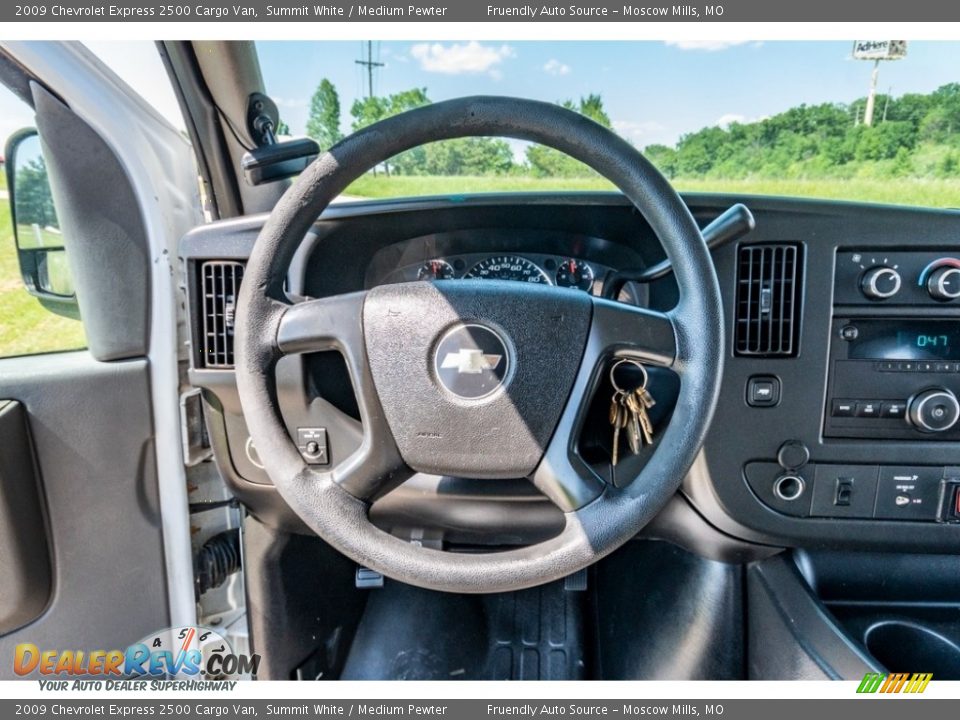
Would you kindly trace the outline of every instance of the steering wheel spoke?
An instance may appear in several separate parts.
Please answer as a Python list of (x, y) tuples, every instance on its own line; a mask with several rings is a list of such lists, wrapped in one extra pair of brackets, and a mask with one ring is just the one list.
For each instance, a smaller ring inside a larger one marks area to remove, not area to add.
[(674, 323), (669, 314), (599, 298), (593, 298), (593, 310), (591, 330), (584, 358), (584, 365), (595, 364), (609, 357), (627, 357), (643, 362), (664, 367), (674, 367), (677, 354), (677, 335)]
[(363, 428), (363, 442), (357, 451), (330, 471), (331, 479), (352, 495), (369, 502), (391, 490), (408, 478), (411, 472), (403, 461), (387, 422), (370, 372), (362, 326), (362, 315), (366, 292), (358, 292), (327, 298), (307, 300), (289, 306), (280, 318), (275, 344), (281, 353), (288, 354), (330, 351), (339, 352), (344, 358), (357, 400)]
[(572, 512), (589, 504), (603, 494), (606, 484), (579, 456), (576, 445), (584, 424), (588, 407), (597, 390), (610, 359), (625, 357), (665, 367), (673, 367), (676, 354), (676, 334), (673, 322), (667, 314), (594, 297), (591, 326), (583, 359), (568, 401), (553, 437), (530, 480), (563, 511)]
[(356, 292), (328, 298), (306, 300), (289, 306), (280, 319), (276, 337), (277, 348), (284, 354), (291, 354), (337, 350), (344, 354), (350, 365), (350, 356), (354, 350), (363, 348), (362, 325), (362, 313), (366, 292)]

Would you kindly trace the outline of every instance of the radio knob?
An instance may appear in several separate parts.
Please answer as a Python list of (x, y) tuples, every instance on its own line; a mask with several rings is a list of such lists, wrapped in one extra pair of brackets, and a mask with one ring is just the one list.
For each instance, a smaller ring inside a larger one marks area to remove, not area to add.
[(869, 269), (863, 274), (860, 284), (861, 290), (867, 298), (875, 300), (883, 300), (895, 296), (901, 288), (902, 280), (898, 271), (892, 267), (880, 266)]
[(919, 393), (912, 398), (909, 404), (909, 418), (912, 424), (919, 429), (926, 432), (943, 432), (951, 429), (957, 422), (960, 417), (960, 403), (952, 392), (943, 388), (932, 388)]
[(941, 267), (932, 271), (927, 281), (927, 289), (929, 294), (933, 299), (943, 302), (952, 300), (960, 297), (960, 268), (952, 267)]

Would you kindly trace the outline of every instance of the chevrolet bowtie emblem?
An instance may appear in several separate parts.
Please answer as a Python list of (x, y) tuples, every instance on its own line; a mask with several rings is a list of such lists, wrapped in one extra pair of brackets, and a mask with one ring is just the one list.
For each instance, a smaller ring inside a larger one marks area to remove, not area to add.
[(441, 364), (441, 369), (449, 369), (456, 368), (459, 374), (478, 374), (485, 370), (495, 370), (502, 360), (502, 355), (492, 354), (484, 354), (480, 349), (461, 349), (457, 352), (450, 352), (444, 358)]

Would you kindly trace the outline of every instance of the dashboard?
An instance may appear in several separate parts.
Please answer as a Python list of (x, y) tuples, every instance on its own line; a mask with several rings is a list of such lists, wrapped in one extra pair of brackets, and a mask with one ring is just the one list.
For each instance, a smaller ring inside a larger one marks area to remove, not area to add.
[[(729, 335), (719, 403), (700, 458), (683, 483), (682, 494), (700, 517), (726, 537), (765, 546), (826, 547), (952, 551), (960, 544), (960, 331), (960, 212), (777, 198), (692, 195), (684, 198), (701, 227), (736, 202), (745, 202), (756, 218), (757, 228), (744, 239), (713, 252)], [(611, 274), (648, 268), (665, 259), (659, 242), (640, 214), (619, 194), (589, 193), (436, 198), (345, 204), (328, 208), (305, 239), (291, 266), (287, 288), (293, 296), (322, 297), (407, 281), (465, 282), (492, 279), (551, 284), (598, 295)], [(251, 448), (230, 365), (209, 366), (202, 355), (205, 274), (211, 263), (234, 263), (240, 272), (266, 216), (259, 216), (201, 226), (182, 239), (180, 254), (187, 269), (191, 327), (191, 382), (202, 389), (215, 454), (234, 492), (259, 516), (293, 526), (296, 522), (274, 491)], [(467, 514), (443, 514), (444, 497), (478, 497), (477, 512), (468, 520), (499, 542), (543, 539), (561, 522), (517, 484), (432, 477), (397, 504), (390, 525), (394, 530), (421, 522), (438, 537), (474, 542), (479, 534), (454, 528)], [(304, 430), (324, 430), (326, 462), (334, 466), (360, 445), (362, 432), (348, 377), (335, 356), (284, 357), (277, 369), (278, 394), (292, 438)], [(629, 283), (619, 300), (668, 312), (680, 299), (677, 285), (669, 274), (648, 284)], [(581, 450), (603, 477), (616, 481), (608, 469), (606, 407), (591, 412)], [(667, 422), (677, 379), (668, 373), (656, 376), (657, 422)]]

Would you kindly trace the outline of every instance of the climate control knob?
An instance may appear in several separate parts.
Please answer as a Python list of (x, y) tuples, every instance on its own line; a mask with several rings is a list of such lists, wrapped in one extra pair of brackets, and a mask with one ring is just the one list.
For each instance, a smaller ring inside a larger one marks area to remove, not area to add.
[(883, 300), (895, 296), (901, 288), (902, 280), (898, 271), (894, 268), (887, 266), (879, 266), (868, 269), (862, 276), (860, 284), (861, 290), (866, 297), (875, 300)]
[(960, 403), (952, 392), (944, 388), (932, 388), (919, 393), (910, 400), (908, 416), (911, 422), (917, 429), (927, 432), (944, 432), (954, 427), (960, 417)]
[(954, 267), (939, 267), (931, 272), (927, 280), (926, 286), (929, 294), (933, 299), (943, 302), (953, 300), (960, 297), (960, 268)]

